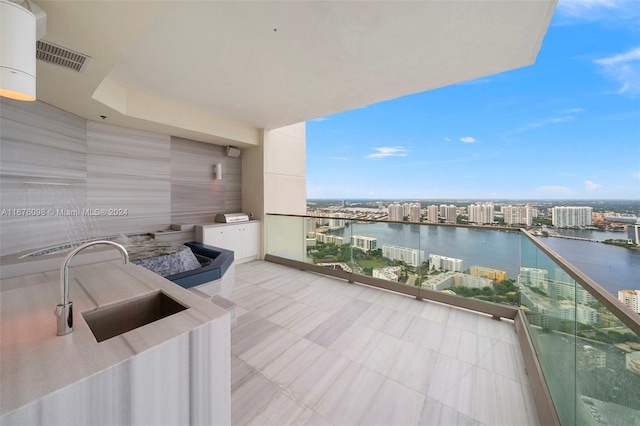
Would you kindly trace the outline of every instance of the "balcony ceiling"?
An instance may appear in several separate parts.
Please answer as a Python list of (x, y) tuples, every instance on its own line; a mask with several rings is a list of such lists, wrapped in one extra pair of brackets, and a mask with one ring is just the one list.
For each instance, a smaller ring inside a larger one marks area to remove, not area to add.
[(38, 61), (37, 76), (37, 98), (90, 120), (98, 120), (105, 114), (107, 122), (221, 144), (234, 140), (240, 146), (256, 145), (261, 128), (271, 129), (532, 64), (541, 45), (557, 0), (323, 2), (141, 1), (80, 1), (35, 1), (47, 14), (46, 41), (89, 55), (92, 59), (82, 74)]

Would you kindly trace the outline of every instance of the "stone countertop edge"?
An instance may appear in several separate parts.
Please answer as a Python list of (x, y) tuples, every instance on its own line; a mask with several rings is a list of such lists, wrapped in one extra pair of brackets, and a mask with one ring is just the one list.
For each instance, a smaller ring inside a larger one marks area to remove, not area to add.
[(251, 219), (249, 220), (233, 222), (214, 222), (200, 223), (195, 225), (195, 227), (200, 227), (204, 228), (220, 226), (237, 225), (243, 225), (241, 224), (260, 222), (258, 219)]
[[(0, 280), (0, 417), (34, 401), (107, 369), (218, 319), (229, 321), (229, 313), (189, 291), (138, 265), (130, 264), (124, 265), (121, 260), (70, 267), (69, 282), (69, 298), (73, 302), (74, 332), (64, 336), (57, 336), (54, 310), (60, 299), (60, 271), (39, 273)], [(188, 309), (99, 343), (80, 314), (158, 291), (162, 291), (187, 307)]]

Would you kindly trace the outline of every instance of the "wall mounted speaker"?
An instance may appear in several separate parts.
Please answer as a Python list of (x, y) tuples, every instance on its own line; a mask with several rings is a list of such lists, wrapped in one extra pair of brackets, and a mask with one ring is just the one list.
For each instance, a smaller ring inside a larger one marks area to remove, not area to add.
[(241, 149), (240, 149), (237, 147), (231, 146), (227, 146), (226, 149), (226, 155), (229, 157), (236, 158), (240, 156), (241, 154)]

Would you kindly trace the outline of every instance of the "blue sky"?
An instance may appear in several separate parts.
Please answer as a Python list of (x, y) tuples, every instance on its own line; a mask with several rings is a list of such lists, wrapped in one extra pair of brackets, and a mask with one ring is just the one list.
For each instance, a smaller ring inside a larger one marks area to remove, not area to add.
[(640, 199), (640, 0), (560, 0), (535, 65), (459, 84), (385, 102), (307, 122), (307, 198), (427, 199), (450, 198), (512, 199)]

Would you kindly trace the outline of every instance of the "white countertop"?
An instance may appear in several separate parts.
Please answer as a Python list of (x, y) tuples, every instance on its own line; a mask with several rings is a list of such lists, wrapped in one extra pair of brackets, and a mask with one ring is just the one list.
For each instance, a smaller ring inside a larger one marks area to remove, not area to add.
[[(60, 280), (59, 271), (39, 273), (0, 280), (0, 416), (117, 364), (223, 316), (228, 316), (227, 312), (192, 293), (144, 268), (133, 264), (123, 265), (121, 260), (117, 260), (69, 268), (70, 299), (73, 303), (74, 331), (66, 336), (57, 336), (54, 309), (60, 298)], [(98, 343), (80, 313), (117, 302), (155, 292), (159, 289), (189, 308), (178, 313), (115, 337)]]

